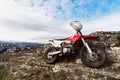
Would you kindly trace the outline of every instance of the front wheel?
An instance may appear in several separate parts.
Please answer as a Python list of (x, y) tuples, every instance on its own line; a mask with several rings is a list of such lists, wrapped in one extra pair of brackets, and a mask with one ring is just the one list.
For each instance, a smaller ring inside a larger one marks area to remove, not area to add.
[(56, 62), (58, 55), (51, 55), (49, 54), (53, 52), (57, 50), (53, 47), (49, 47), (45, 49), (44, 56), (45, 62), (49, 64), (52, 64)]
[(91, 59), (90, 57), (86, 47), (83, 47), (80, 53), (81, 60), (83, 64), (89, 67), (95, 68), (99, 68), (103, 66), (105, 63), (107, 59), (107, 56), (104, 49), (101, 45), (89, 45), (90, 49), (91, 48), (93, 54)]

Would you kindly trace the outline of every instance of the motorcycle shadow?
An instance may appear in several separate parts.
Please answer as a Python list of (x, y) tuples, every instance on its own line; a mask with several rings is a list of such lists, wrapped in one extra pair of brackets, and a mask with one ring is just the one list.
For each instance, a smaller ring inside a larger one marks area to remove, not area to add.
[(106, 61), (106, 64), (102, 67), (108, 67), (112, 66), (115, 62), (116, 61)]
[(58, 58), (58, 62), (69, 63), (75, 63), (76, 60), (78, 56), (78, 54), (72, 54), (68, 55), (65, 55), (61, 56)]

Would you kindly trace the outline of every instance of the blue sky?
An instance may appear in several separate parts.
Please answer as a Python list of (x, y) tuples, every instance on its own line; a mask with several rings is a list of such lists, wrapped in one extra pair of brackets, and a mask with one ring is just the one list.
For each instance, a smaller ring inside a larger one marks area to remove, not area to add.
[(0, 3), (0, 40), (5, 40), (20, 41), (24, 41), (43, 42), (47, 42), (48, 39), (58, 38), (70, 36), (74, 34), (75, 32), (69, 24), (72, 21), (76, 20), (80, 21), (83, 25), (83, 30), (81, 31), (85, 34), (88, 34), (95, 31), (120, 31), (120, 0), (1, 0)]
[[(67, 1), (63, 0), (56, 0), (53, 2), (50, 1), (52, 0), (41, 0), (41, 2), (37, 4), (40, 4), (36, 6), (38, 6), (38, 7), (42, 7), (47, 11), (49, 12), (46, 12), (46, 13), (49, 17), (51, 13), (56, 15), (53, 15), (53, 17), (57, 19), (61, 19), (65, 20), (66, 19), (77, 19), (90, 20), (96, 18), (97, 18), (108, 15), (112, 13), (120, 12), (120, 1), (118, 0), (65, 0)], [(37, 5), (35, 4), (34, 0), (31, 0), (31, 6), (33, 7)], [(50, 4), (48, 5), (50, 6), (46, 7), (47, 5), (45, 4)], [(55, 9), (50, 8), (52, 7)], [(50, 14), (49, 11), (51, 11), (51, 12)], [(58, 4), (55, 4), (56, 3)]]

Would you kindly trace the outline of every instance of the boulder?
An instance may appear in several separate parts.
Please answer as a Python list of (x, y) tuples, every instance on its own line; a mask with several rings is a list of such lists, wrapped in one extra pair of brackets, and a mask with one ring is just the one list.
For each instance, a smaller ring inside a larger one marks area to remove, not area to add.
[(103, 43), (107, 46), (112, 47), (116, 46), (120, 46), (120, 31), (113, 31), (107, 32), (99, 31), (101, 32), (96, 32), (89, 34), (91, 35), (99, 38), (101, 40), (99, 41)]

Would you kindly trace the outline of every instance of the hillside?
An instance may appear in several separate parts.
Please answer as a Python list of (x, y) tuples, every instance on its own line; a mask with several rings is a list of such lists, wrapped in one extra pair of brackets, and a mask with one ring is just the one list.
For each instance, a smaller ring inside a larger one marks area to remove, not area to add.
[(99, 69), (91, 68), (87, 67), (81, 63), (80, 59), (77, 59), (76, 56), (71, 56), (67, 57), (65, 56), (61, 58), (60, 58), (58, 63), (52, 65), (48, 64), (45, 63), (43, 57), (43, 51), (46, 46), (40, 46), (34, 49), (32, 49), (29, 51), (21, 51), (16, 53), (6, 54), (0, 54), (0, 80), (119, 80), (120, 78), (120, 32), (95, 32), (90, 35), (97, 36), (100, 40), (102, 43), (103, 41), (106, 46), (106, 51), (108, 58), (107, 64), (103, 67)]

